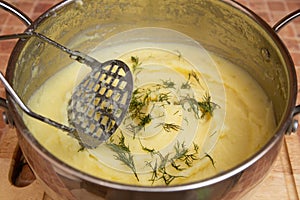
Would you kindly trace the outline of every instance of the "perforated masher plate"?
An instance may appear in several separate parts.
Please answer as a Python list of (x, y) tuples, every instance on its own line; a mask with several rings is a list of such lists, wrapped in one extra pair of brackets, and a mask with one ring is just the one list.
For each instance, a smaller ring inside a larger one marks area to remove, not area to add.
[(68, 107), (69, 123), (76, 129), (76, 133), (72, 133), (80, 142), (85, 147), (90, 148), (94, 148), (107, 139), (113, 134), (121, 123), (125, 115), (130, 102), (133, 85), (131, 72), (130, 71), (126, 64), (118, 60), (111, 60), (113, 61), (108, 61), (102, 64), (100, 68), (94, 68), (74, 90)]

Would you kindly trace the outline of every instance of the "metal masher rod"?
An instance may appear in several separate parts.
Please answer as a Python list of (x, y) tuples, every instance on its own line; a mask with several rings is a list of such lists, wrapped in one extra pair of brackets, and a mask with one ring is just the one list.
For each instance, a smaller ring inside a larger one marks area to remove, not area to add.
[(4, 85), (7, 91), (13, 99), (20, 107), (25, 113), (34, 118), (44, 122), (48, 124), (56, 127), (64, 131), (71, 132), (75, 131), (75, 129), (64, 125), (46, 117), (40, 115), (34, 112), (25, 105), (21, 99), (7, 81), (2, 73), (0, 71), (0, 79)]
[(78, 51), (74, 51), (64, 46), (53, 40), (42, 34), (32, 31), (27, 31), (27, 32), (15, 34), (6, 35), (0, 36), (0, 40), (17, 39), (24, 39), (32, 37), (36, 37), (45, 42), (55, 47), (68, 54), (69, 54), (70, 58), (71, 58), (81, 63), (91, 67), (91, 68), (98, 67), (102, 64), (103, 63), (101, 63), (95, 59), (85, 54)]

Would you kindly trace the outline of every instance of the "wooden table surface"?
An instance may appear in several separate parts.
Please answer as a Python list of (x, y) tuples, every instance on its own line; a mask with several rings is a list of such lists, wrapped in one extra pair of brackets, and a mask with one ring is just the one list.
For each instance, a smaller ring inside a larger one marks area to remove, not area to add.
[[(246, 199), (257, 200), (300, 200), (300, 129), (297, 133), (289, 136), (285, 136), (285, 141), (280, 154), (270, 174), (262, 184)], [(275, 23), (290, 12), (300, 8), (300, 0), (236, 0), (240, 3), (252, 10), (266, 21), (271, 26), (275, 24)], [(287, 26), (279, 33), (280, 37), (286, 45), (294, 61), (298, 77), (300, 81), (300, 18), (295, 20)], [(6, 1), (18, 7), (30, 17), (34, 20), (35, 19), (53, 5), (59, 2), (58, 0), (8, 0)], [(6, 13), (0, 10), (0, 35), (15, 33), (24, 31), (25, 26), (13, 17)], [(15, 41), (0, 41), (0, 69), (4, 74), (9, 56), (14, 46)], [(4, 124), (2, 119), (0, 117), (0, 146), (0, 150), (6, 148), (7, 143), (1, 141), (1, 140), (15, 138), (14, 131)], [(29, 199), (38, 200), (46, 198), (42, 191), (35, 191), (36, 194), (42, 193), (41, 195), (35, 199), (31, 198)], [(0, 83), (0, 96), (4, 97), (4, 88)], [(0, 175), (0, 191), (1, 192), (2, 184), (6, 182), (1, 179), (6, 178)], [(0, 168), (5, 167), (5, 164), (0, 155)], [(8, 187), (7, 193), (21, 190), (14, 190), (10, 187)], [(300, 97), (298, 93), (297, 105), (300, 103)], [(40, 187), (33, 185), (31, 187), (35, 187), (39, 190), (43, 190)], [(9, 199), (18, 199), (16, 196)], [(300, 82), (298, 81), (298, 87)]]

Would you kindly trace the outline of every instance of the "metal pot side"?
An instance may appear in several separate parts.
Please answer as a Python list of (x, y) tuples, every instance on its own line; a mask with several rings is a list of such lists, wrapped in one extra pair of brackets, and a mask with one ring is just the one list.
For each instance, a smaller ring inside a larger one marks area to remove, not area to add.
[[(141, 187), (119, 184), (92, 177), (69, 166), (56, 158), (40, 145), (30, 133), (22, 119), (22, 113), (12, 100), (8, 97), (10, 111), (15, 121), (18, 133), (20, 145), (25, 156), (36, 175), (44, 185), (50, 195), (55, 199), (121, 199), (164, 199), (168, 198), (177, 199), (239, 199), (255, 187), (266, 176), (279, 152), (284, 134), (292, 117), (292, 113), (295, 103), (297, 88), (295, 72), (292, 61), (288, 52), (274, 31), (268, 25), (252, 12), (231, 1), (206, 0), (188, 1), (183, 0), (179, 2), (175, 0), (163, 1), (141, 0), (134, 0), (126, 2), (115, 0), (104, 0), (100, 1), (86, 0), (70, 0), (62, 2), (45, 13), (28, 28), (46, 35), (64, 45), (85, 52), (89, 52), (100, 42), (116, 33), (134, 28), (145, 27), (162, 27), (176, 30), (185, 34), (200, 42), (205, 48), (227, 59), (243, 68), (256, 79), (272, 101), (278, 126), (269, 142), (258, 152), (254, 156), (232, 169), (209, 179), (185, 185), (165, 187)], [(62, 55), (59, 51), (34, 38), (19, 41), (12, 54), (7, 71), (7, 78), (26, 103), (38, 87), (53, 74), (71, 62), (66, 55)], [(82, 34), (96, 36), (89, 38), (89, 42), (74, 43)]]

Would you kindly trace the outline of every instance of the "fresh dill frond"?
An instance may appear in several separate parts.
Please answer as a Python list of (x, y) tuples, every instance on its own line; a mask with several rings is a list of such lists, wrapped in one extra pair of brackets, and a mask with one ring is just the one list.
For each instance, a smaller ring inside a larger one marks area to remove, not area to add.
[(209, 154), (205, 153), (205, 157), (208, 157), (212, 164), (215, 169), (215, 161), (214, 160)]
[(193, 112), (195, 114), (195, 118), (198, 119), (200, 118), (199, 113), (200, 110), (199, 109), (198, 103), (195, 98), (193, 98), (188, 95), (183, 97), (182, 97), (179, 103), (181, 104), (184, 109), (185, 109), (185, 106), (184, 106), (186, 103), (190, 106), (186, 109), (190, 112)]
[(131, 56), (131, 59), (133, 72), (136, 72), (141, 65), (142, 64), (139, 60), (139, 57), (135, 56)]
[(152, 170), (152, 174), (150, 179), (148, 180), (152, 182), (152, 185), (155, 181), (162, 180), (164, 181), (166, 185), (168, 185), (175, 179), (181, 177), (185, 177), (183, 176), (179, 176), (169, 173), (167, 169), (169, 165), (173, 168), (178, 171), (181, 171), (186, 170), (187, 167), (191, 167), (194, 161), (198, 159), (198, 154), (199, 146), (194, 143), (193, 150), (188, 149), (183, 141), (181, 144), (178, 140), (177, 143), (174, 145), (174, 149), (175, 153), (169, 153), (165, 155), (162, 155), (162, 153), (158, 151), (153, 151), (153, 155), (154, 154), (158, 156), (153, 165), (153, 161), (150, 161), (146, 162), (146, 166), (149, 166)]
[(170, 160), (171, 164), (172, 167), (178, 171), (182, 171), (186, 169), (185, 168), (181, 168), (181, 165), (175, 162), (174, 160)]
[(142, 91), (141, 89), (137, 89), (133, 91), (131, 101), (129, 105), (128, 111), (129, 111), (130, 116), (132, 119), (139, 118), (141, 114), (145, 114), (142, 111), (142, 110), (146, 104), (145, 102), (145, 98), (143, 96)]
[(218, 107), (220, 107), (217, 104), (211, 101), (211, 96), (207, 93), (206, 93), (203, 98), (201, 102), (198, 102), (198, 105), (202, 114), (201, 117), (201, 118), (205, 118), (203, 117), (208, 114), (210, 116), (214, 115), (213, 114), (213, 111)]
[(131, 118), (131, 120), (135, 121), (135, 123), (126, 125), (128, 126), (125, 127), (134, 134), (134, 139), (136, 135), (136, 134), (144, 128), (148, 124), (152, 121), (152, 118), (150, 114), (145, 112), (147, 109), (151, 100), (151, 95), (152, 91), (149, 89), (135, 89), (133, 92), (131, 101), (129, 105), (127, 118)]
[(172, 130), (177, 131), (181, 130), (181, 126), (177, 125), (173, 123), (160, 123), (159, 126), (161, 125), (166, 132), (171, 132)]
[(191, 89), (191, 86), (189, 80), (187, 82), (183, 83), (182, 82), (181, 89)]
[(192, 77), (194, 78), (199, 85), (201, 85), (200, 82), (200, 80), (198, 76), (195, 71), (192, 70), (189, 74), (189, 78)]
[(132, 133), (133, 133), (133, 138), (134, 140), (138, 132), (142, 130), (142, 127), (136, 125), (130, 124), (129, 123), (126, 127), (126, 129)]
[(119, 147), (123, 149), (125, 151), (130, 152), (129, 146), (126, 146), (125, 142), (125, 138), (122, 132), (121, 131), (121, 136), (117, 137), (119, 138), (119, 144), (118, 142)]
[(167, 170), (167, 164), (170, 162), (169, 157), (170, 154), (168, 154), (164, 156), (159, 152), (156, 152), (160, 159), (160, 163), (159, 165), (157, 160), (155, 160), (154, 167), (151, 162), (147, 162), (146, 165), (152, 168), (152, 174), (150, 179), (148, 180), (152, 182), (152, 184), (156, 181), (158, 181), (162, 179), (166, 185), (168, 185), (176, 178), (183, 177), (170, 174)]
[(148, 115), (143, 116), (140, 118), (140, 122), (139, 122), (138, 126), (142, 128), (143, 127), (144, 127), (152, 121), (151, 115), (150, 114), (146, 114)]
[(142, 150), (147, 152), (153, 154), (156, 152), (154, 148), (150, 149), (151, 148), (146, 147), (143, 145), (142, 145), (141, 141), (140, 143), (142, 148)]
[(175, 82), (174, 82), (169, 79), (170, 80), (162, 80), (162, 83), (165, 88), (171, 88), (175, 89), (175, 84), (176, 86)]
[(119, 142), (115, 144), (113, 139), (110, 139), (106, 144), (112, 151), (116, 153), (114, 156), (116, 160), (120, 161), (123, 164), (130, 168), (134, 174), (134, 175), (139, 182), (139, 179), (136, 170), (134, 161), (133, 156), (130, 151), (129, 146), (126, 146), (125, 142), (125, 138), (123, 134), (121, 132), (121, 136), (119, 138)]
[(167, 164), (169, 161), (169, 159), (170, 153), (169, 153), (164, 156), (160, 153), (162, 152), (157, 152), (157, 156), (158, 154), (160, 158), (160, 162), (161, 160), (159, 167), (160, 169), (165, 168)]
[(146, 164), (146, 166), (149, 166), (152, 170), (152, 174), (150, 179), (148, 180), (152, 182), (152, 186), (153, 184), (158, 178), (158, 164), (156, 159), (154, 165), (155, 166), (153, 166), (151, 161), (147, 161)]
[[(135, 120), (136, 126), (130, 124), (127, 128), (128, 130), (132, 130), (134, 134), (138, 132), (148, 124), (152, 122), (151, 112), (155, 106), (163, 106), (166, 104), (171, 104), (170, 99), (171, 99), (170, 92), (157, 92), (160, 88), (161, 90), (161, 85), (157, 85), (153, 87), (155, 88), (149, 88), (145, 89), (141, 88), (136, 89), (133, 91), (131, 101), (129, 105), (128, 112), (128, 117), (129, 117), (133, 120)], [(149, 107), (152, 102), (152, 108), (149, 112)], [(158, 104), (154, 104), (158, 102), (163, 104), (164, 105)]]
[(166, 102), (167, 104), (171, 104), (170, 99), (170, 92), (166, 93), (159, 93), (157, 97), (157, 101), (160, 102)]
[(175, 152), (175, 156), (172, 158), (175, 160), (180, 160), (184, 162), (188, 167), (191, 167), (194, 161), (198, 159), (198, 152), (199, 146), (194, 143), (194, 152), (192, 152), (186, 147), (184, 142), (180, 144), (177, 140), (177, 142), (175, 146), (174, 145)]
[(182, 89), (191, 89), (191, 82), (190, 81), (191, 77), (191, 73), (189, 73), (188, 76), (188, 78), (185, 83), (182, 83), (181, 88)]
[[(196, 119), (203, 118), (208, 114), (209, 116), (213, 116), (213, 113), (215, 109), (219, 107), (217, 104), (211, 101), (211, 96), (207, 93), (206, 93), (203, 98), (202, 101), (198, 101), (194, 98), (189, 96), (189, 95), (182, 97), (179, 103), (180, 104), (181, 104), (183, 108), (185, 108), (184, 106), (186, 103), (190, 106), (186, 109), (190, 112), (194, 112)], [(201, 116), (200, 114), (201, 111)]]
[(179, 176), (173, 175), (167, 172), (166, 169), (167, 168), (162, 168), (161, 170), (160, 168), (160, 173), (162, 174), (159, 178), (159, 179), (163, 179), (163, 181), (164, 181), (166, 185), (168, 185), (175, 179), (180, 177), (184, 177), (183, 176)]

